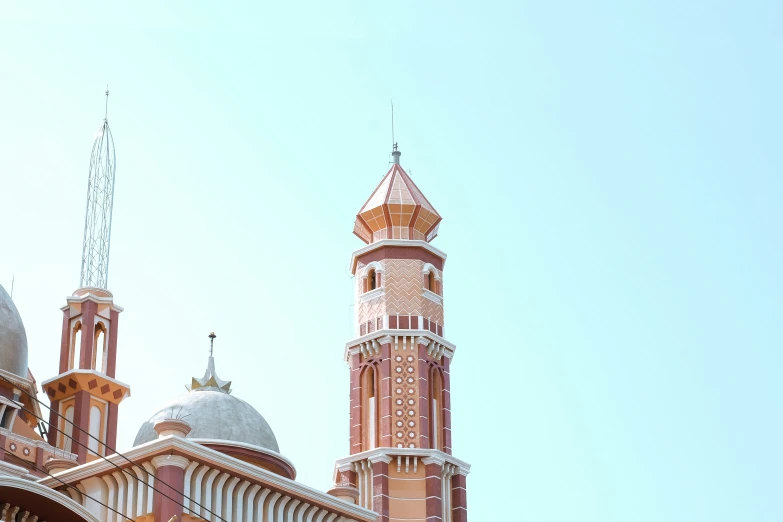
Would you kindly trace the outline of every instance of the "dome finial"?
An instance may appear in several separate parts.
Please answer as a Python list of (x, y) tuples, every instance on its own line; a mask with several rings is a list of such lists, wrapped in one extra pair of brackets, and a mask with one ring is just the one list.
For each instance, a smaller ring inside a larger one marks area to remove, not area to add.
[(216, 373), (213, 353), (214, 341), (216, 334), (212, 331), (208, 336), (210, 339), (210, 355), (208, 361), (208, 367), (203, 377), (199, 379), (193, 376), (191, 385), (189, 391), (205, 390), (220, 391), (226, 393), (231, 393), (231, 381), (224, 381), (219, 378)]

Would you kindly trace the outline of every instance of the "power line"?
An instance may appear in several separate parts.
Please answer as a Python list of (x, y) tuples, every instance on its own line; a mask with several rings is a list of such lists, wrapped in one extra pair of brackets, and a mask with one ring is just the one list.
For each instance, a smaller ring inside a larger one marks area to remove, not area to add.
[(12, 453), (6, 453), (6, 454), (14, 457), (23, 463), (32, 467), (42, 473), (56, 480), (68, 488), (77, 491), (81, 495), (103, 506), (117, 514), (124, 519), (128, 521), (133, 522), (129, 517), (94, 498), (82, 492), (74, 486), (68, 484), (57, 477), (51, 474), (44, 469), (39, 468), (32, 463), (23, 459), (20, 457)]
[[(67, 435), (64, 431), (60, 431), (49, 422), (45, 420), (23, 406), (19, 405), (21, 409), (57, 431), (59, 431), (73, 442), (93, 453), (133, 479), (138, 481), (184, 508), (188, 509), (184, 504), (174, 499), (128, 471), (120, 467), (103, 455), (77, 440), (72, 436)], [(46, 408), (60, 418), (98, 443), (122, 458), (134, 466), (141, 468), (142, 466), (127, 457), (109, 446), (79, 426), (78, 426), (45, 404), (27, 391), (23, 390), (30, 398)], [(158, 479), (158, 482), (168, 487), (176, 493), (181, 495), (195, 505), (201, 508), (224, 522), (228, 521), (175, 488), (163, 481)], [(3, 381), (13, 384), (3, 376), (0, 376)]]

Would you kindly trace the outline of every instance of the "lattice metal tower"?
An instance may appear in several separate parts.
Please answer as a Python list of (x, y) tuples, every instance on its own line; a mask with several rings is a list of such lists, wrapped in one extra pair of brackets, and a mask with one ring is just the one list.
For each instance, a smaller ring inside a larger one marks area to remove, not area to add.
[(93, 146), (90, 161), (82, 259), (80, 287), (95, 287), (107, 289), (112, 214), (115, 180), (116, 163), (114, 142), (107, 119), (108, 97), (109, 93), (107, 85), (106, 96), (106, 111), (103, 123), (99, 129)]

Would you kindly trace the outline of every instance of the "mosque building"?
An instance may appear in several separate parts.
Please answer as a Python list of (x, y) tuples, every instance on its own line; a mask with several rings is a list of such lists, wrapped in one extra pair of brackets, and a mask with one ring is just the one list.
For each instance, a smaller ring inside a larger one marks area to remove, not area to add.
[(401, 154), (395, 143), (391, 167), (356, 216), (354, 232), (365, 244), (350, 257), (355, 278), (356, 332), (343, 351), (350, 394), (350, 434), (346, 455), (334, 463), (334, 488), (325, 493), (296, 481), (295, 465), (281, 453), (274, 432), (254, 406), (232, 394), (231, 382), (219, 378), (211, 348), (203, 377), (192, 377), (188, 393), (161, 406), (150, 405), (151, 417), (138, 430), (133, 447), (122, 453), (115, 450), (121, 402), (130, 396), (132, 386), (115, 379), (121, 308), (107, 288), (115, 171), (115, 144), (106, 117), (94, 143), (90, 165), (80, 287), (64, 300), (58, 374), (37, 383), (28, 366), (28, 347), (23, 321), (7, 291), (0, 285), (0, 522), (188, 522), (192, 521), (263, 522), (467, 522), (466, 479), (470, 466), (452, 455), (450, 380), (455, 346), (444, 337), (444, 253), (431, 245), (442, 218), (400, 165)]

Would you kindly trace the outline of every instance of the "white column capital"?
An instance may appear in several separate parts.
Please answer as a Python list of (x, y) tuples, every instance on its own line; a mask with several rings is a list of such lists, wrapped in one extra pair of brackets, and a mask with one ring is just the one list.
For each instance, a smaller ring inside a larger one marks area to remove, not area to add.
[(389, 335), (385, 335), (385, 336), (378, 338), (377, 341), (380, 345), (389, 344), (393, 343), (393, 337)]
[(422, 459), (422, 463), (426, 465), (432, 464), (436, 464), (442, 467), (446, 461), (444, 457), (440, 455), (432, 455)]
[(157, 468), (168, 466), (174, 466), (183, 469), (187, 468), (190, 462), (187, 458), (181, 456), (173, 455), (161, 455), (153, 458), (152, 461), (153, 465)]
[(369, 457), (368, 460), (372, 463), (383, 462), (387, 464), (391, 462), (393, 458), (391, 456), (383, 454), (378, 454), (380, 455), (374, 455)]

